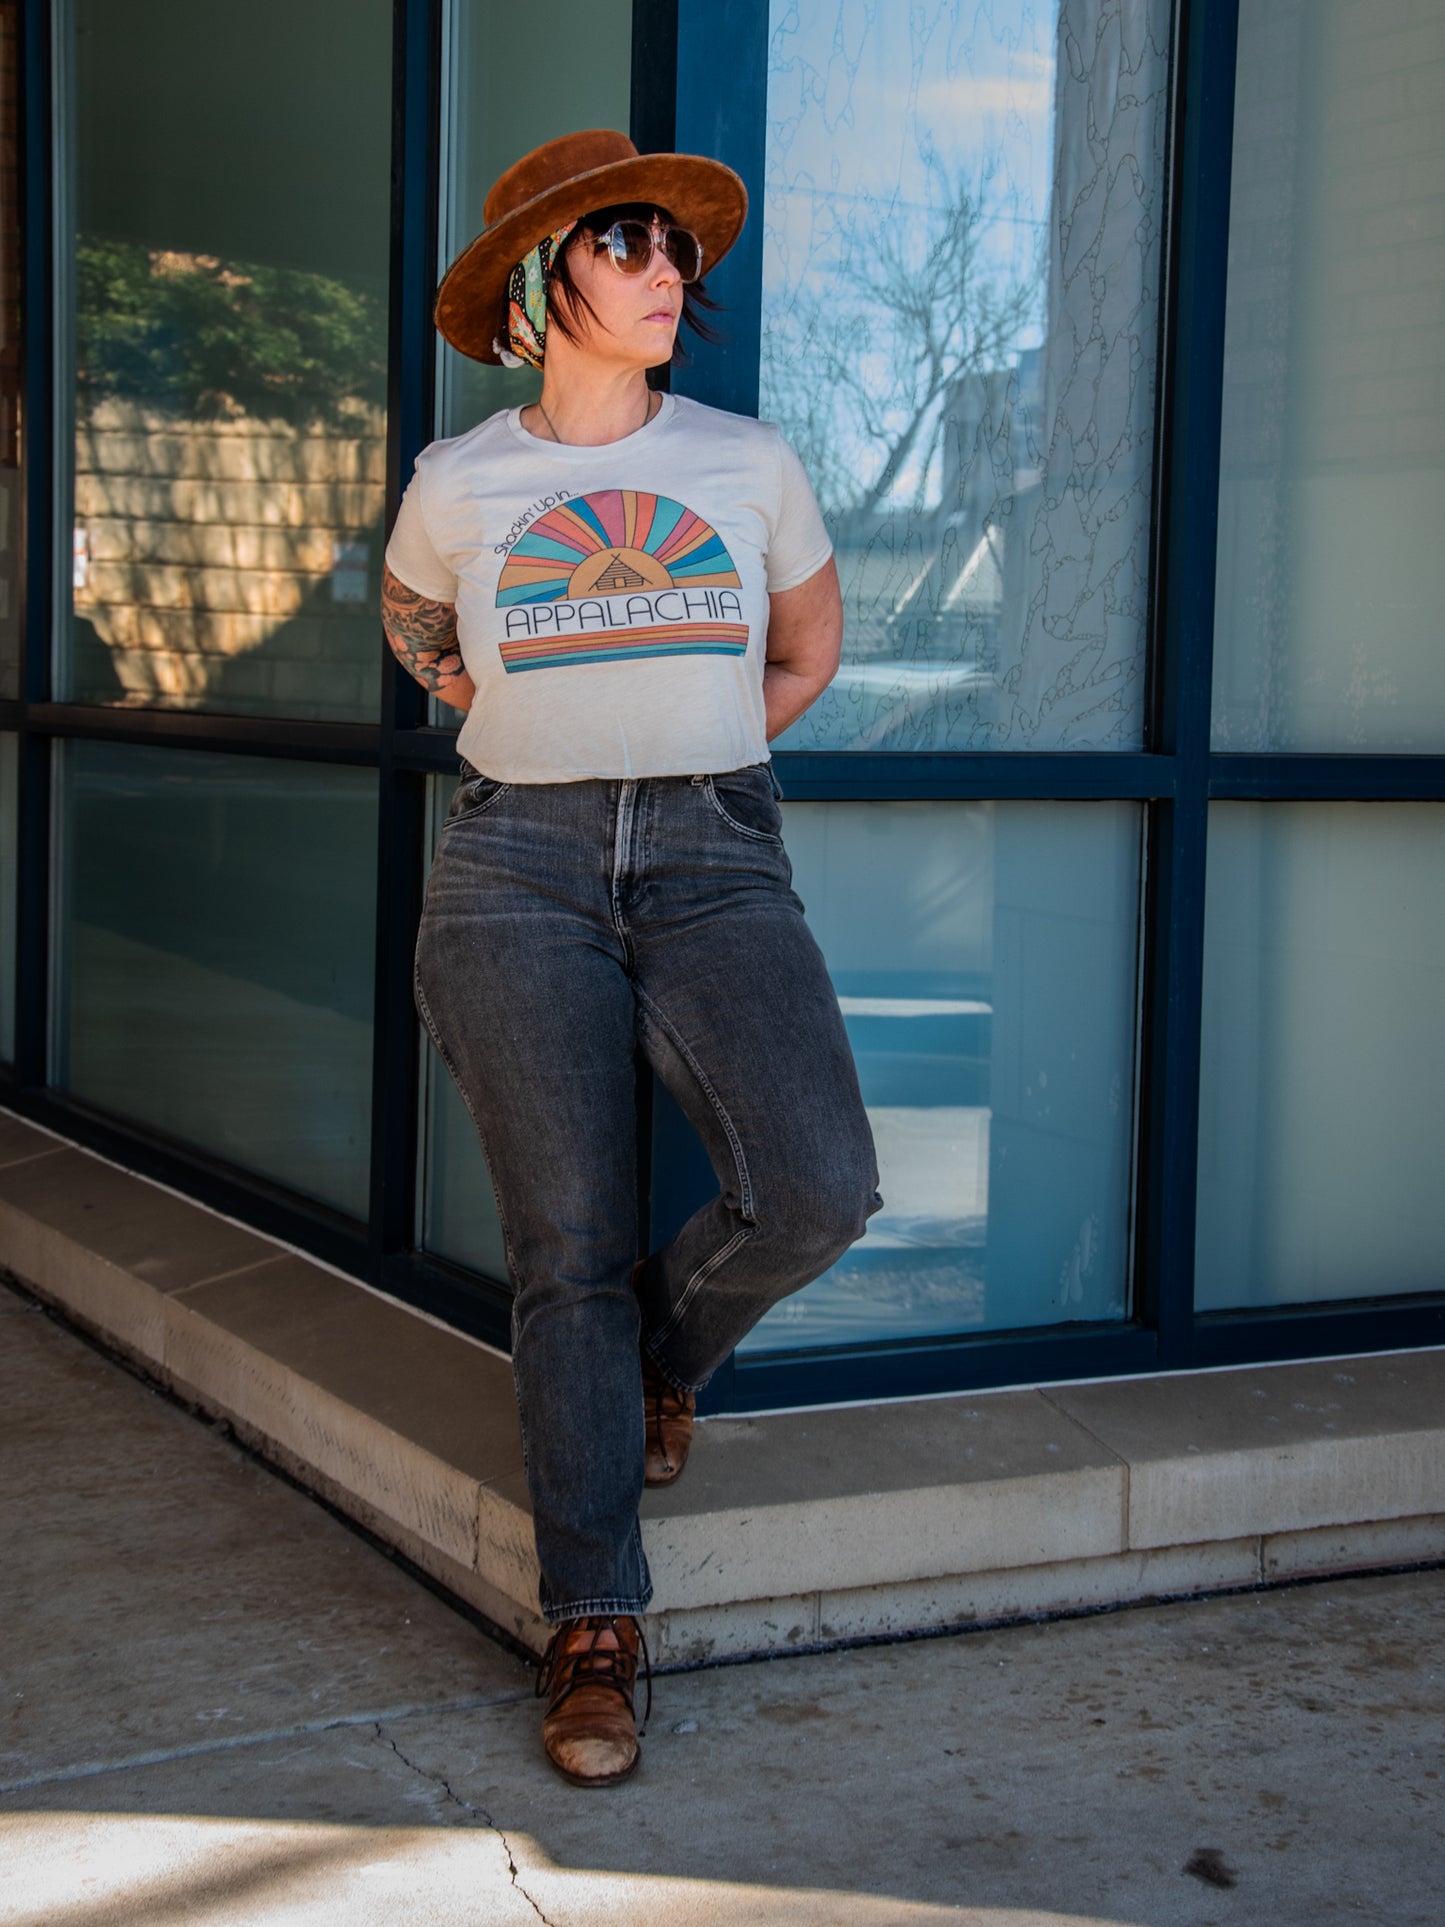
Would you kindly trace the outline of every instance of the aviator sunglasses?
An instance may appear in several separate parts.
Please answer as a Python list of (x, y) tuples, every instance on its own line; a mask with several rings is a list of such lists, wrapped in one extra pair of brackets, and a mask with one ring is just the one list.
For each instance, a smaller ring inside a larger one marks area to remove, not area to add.
[(687, 229), (663, 222), (650, 223), (635, 217), (615, 220), (607, 231), (595, 237), (594, 247), (607, 250), (615, 269), (626, 276), (644, 275), (650, 264), (654, 247), (660, 248), (685, 285), (695, 282), (701, 274), (703, 247), (697, 236)]

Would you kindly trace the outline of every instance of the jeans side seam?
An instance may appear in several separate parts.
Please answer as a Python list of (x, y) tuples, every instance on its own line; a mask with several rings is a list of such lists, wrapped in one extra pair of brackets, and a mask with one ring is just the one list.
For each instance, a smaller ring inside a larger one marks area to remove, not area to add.
[[(699, 1289), (734, 1252), (752, 1236), (752, 1227), (743, 1225), (728, 1242), (706, 1260), (692, 1275), (667, 1322), (654, 1337), (653, 1344), (663, 1344), (675, 1331)], [(702, 1389), (702, 1383), (686, 1385), (683, 1389), (696, 1393)]]

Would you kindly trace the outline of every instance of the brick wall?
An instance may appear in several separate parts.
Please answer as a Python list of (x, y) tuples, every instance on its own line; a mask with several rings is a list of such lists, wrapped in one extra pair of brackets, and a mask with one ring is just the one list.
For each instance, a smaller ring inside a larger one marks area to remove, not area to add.
[[(110, 398), (95, 405), (76, 433), (75, 516), (78, 546), (74, 694), (79, 698), (300, 716), (375, 718), (383, 647), (376, 613), (384, 500), (385, 421), (381, 411), (357, 405), (339, 428), (304, 427), (247, 418), (197, 423)], [(363, 545), (365, 564), (336, 570), (340, 545)], [(359, 602), (346, 599), (347, 587), (362, 591)]]

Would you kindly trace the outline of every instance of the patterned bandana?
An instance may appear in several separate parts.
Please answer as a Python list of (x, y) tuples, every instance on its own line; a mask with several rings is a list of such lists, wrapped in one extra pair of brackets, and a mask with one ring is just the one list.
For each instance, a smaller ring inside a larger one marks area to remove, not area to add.
[(547, 324), (546, 284), (556, 253), (577, 223), (570, 222), (545, 238), (514, 267), (508, 281), (508, 339), (506, 344), (495, 340), (493, 346), (505, 366), (542, 368)]

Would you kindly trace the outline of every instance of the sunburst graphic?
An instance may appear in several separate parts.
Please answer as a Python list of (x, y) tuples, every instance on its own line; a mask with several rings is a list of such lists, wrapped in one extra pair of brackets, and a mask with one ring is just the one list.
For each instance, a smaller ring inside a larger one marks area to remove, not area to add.
[(628, 490), (609, 490), (575, 499), (547, 513), (519, 538), (500, 573), (497, 594), (498, 607), (683, 587), (741, 588), (741, 583), (726, 546), (711, 525), (676, 500)]

